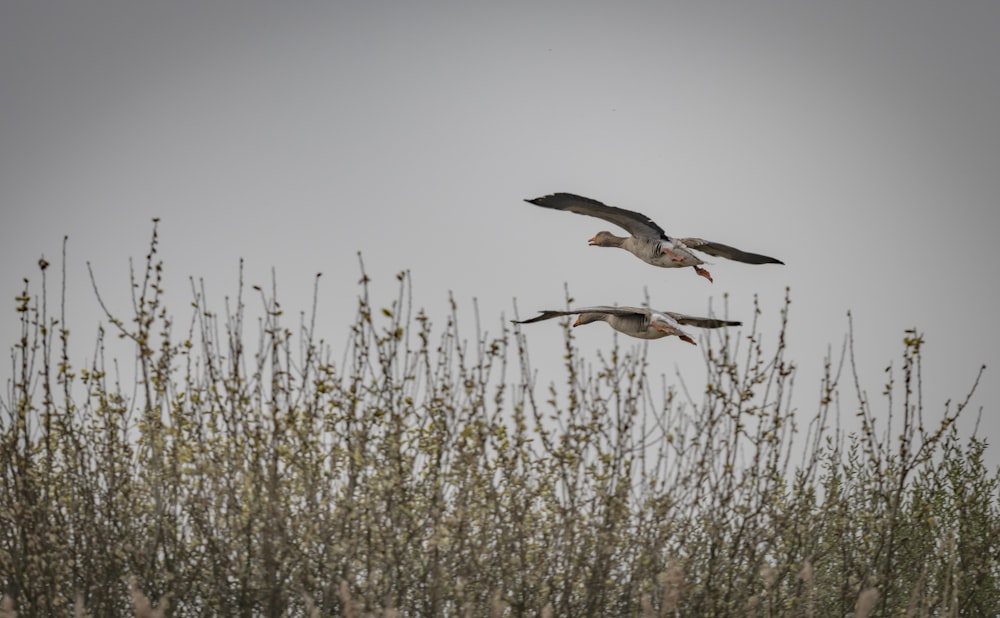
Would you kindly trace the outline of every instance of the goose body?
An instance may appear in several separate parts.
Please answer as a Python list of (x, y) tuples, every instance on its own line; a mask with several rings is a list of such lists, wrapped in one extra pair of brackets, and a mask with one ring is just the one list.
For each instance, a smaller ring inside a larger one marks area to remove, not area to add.
[(674, 335), (687, 342), (696, 345), (693, 337), (682, 329), (682, 325), (704, 328), (717, 328), (727, 326), (739, 326), (742, 322), (690, 316), (674, 312), (653, 310), (646, 308), (632, 307), (593, 306), (564, 311), (554, 310), (541, 311), (539, 315), (531, 319), (513, 322), (519, 324), (527, 324), (569, 315), (578, 315), (577, 320), (573, 322), (574, 327), (597, 321), (605, 321), (615, 330), (627, 335), (642, 339), (657, 339)]
[(746, 252), (724, 244), (696, 238), (674, 238), (667, 235), (665, 231), (650, 218), (640, 213), (604, 204), (596, 200), (569, 193), (556, 193), (524, 201), (543, 207), (596, 217), (617, 225), (630, 233), (629, 237), (619, 237), (607, 231), (600, 231), (588, 241), (591, 246), (614, 247), (625, 249), (640, 259), (654, 266), (670, 268), (693, 267), (698, 274), (712, 281), (711, 274), (700, 265), (706, 263), (695, 254), (693, 249), (709, 255), (752, 264), (784, 264), (780, 260), (764, 255)]

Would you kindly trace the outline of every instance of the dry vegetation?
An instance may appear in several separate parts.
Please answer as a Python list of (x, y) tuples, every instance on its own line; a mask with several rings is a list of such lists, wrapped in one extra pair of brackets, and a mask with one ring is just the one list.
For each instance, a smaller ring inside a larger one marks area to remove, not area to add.
[[(194, 287), (191, 320), (181, 328), (166, 314), (155, 230), (149, 256), (134, 282), (134, 315), (109, 322), (135, 348), (136, 383), (122, 384), (99, 335), (94, 359), (87, 367), (71, 367), (64, 315), (51, 316), (44, 291), (33, 294), (27, 282), (16, 304), (23, 336), (13, 347), (11, 373), (0, 407), (0, 616), (187, 616), (993, 616), (1000, 604), (1000, 478), (982, 466), (983, 440), (959, 438), (953, 426), (965, 403), (926, 414), (920, 400), (921, 334), (906, 332), (902, 358), (882, 396), (869, 401), (852, 370), (853, 343), (829, 362), (819, 402), (804, 412), (790, 406), (794, 364), (785, 358), (784, 318), (778, 339), (768, 342), (754, 323), (744, 332), (717, 332), (702, 341), (709, 388), (696, 401), (648, 376), (644, 345), (630, 342), (596, 359), (582, 359), (568, 326), (561, 382), (536, 386), (523, 335), (500, 322), (497, 336), (460, 336), (456, 308), (438, 324), (411, 305), (408, 276), (400, 273), (398, 297), (385, 308), (370, 304), (368, 277), (362, 276), (357, 314), (346, 349), (336, 354), (314, 336), (315, 313), (289, 328), (273, 293), (245, 290), (264, 307), (257, 322), (248, 326), (243, 289), (223, 317), (206, 308), (203, 291)], [(863, 431), (845, 435), (835, 429), (840, 415), (860, 415)]]

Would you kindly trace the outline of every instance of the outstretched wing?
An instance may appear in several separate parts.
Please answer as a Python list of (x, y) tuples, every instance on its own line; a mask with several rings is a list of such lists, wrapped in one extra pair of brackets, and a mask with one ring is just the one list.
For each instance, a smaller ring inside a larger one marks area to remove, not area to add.
[(766, 264), (770, 263), (779, 264), (785, 264), (776, 258), (754, 253), (746, 252), (724, 244), (705, 240), (697, 238), (685, 238), (680, 240), (686, 247), (714, 256), (751, 264)]
[(668, 238), (664, 230), (648, 217), (640, 213), (604, 204), (596, 200), (569, 193), (556, 193), (537, 198), (524, 200), (542, 207), (571, 212), (603, 219), (628, 231), (631, 235), (639, 237)]
[(512, 322), (519, 324), (525, 324), (537, 322), (559, 317), (588, 313), (601, 313), (620, 316), (631, 316), (635, 315), (642, 316), (648, 315), (649, 311), (645, 309), (633, 307), (592, 306), (590, 307), (583, 307), (572, 310), (542, 310), (538, 316), (525, 320), (518, 321), (513, 319)]
[(513, 323), (520, 324), (526, 324), (533, 323), (558, 317), (561, 317), (569, 315), (575, 315), (577, 311), (555, 311), (545, 310), (540, 312), (540, 315), (530, 319), (518, 321), (519, 320), (512, 320)]
[(662, 312), (670, 316), (680, 324), (685, 325), (703, 328), (718, 328), (728, 326), (739, 326), (743, 323), (739, 321), (730, 321), (712, 318), (691, 316), (673, 312)]

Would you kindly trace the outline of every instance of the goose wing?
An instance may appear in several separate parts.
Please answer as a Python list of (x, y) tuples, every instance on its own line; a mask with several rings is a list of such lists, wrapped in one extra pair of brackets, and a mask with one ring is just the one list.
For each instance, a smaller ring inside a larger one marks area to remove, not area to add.
[(539, 315), (533, 318), (525, 320), (512, 320), (513, 323), (520, 324), (526, 324), (538, 322), (558, 317), (561, 317), (569, 315), (575, 315), (576, 311), (564, 311), (542, 310)]
[(662, 312), (670, 316), (680, 324), (685, 325), (703, 328), (718, 328), (726, 326), (739, 326), (743, 323), (739, 321), (730, 321), (712, 318), (691, 316), (673, 312)]
[(559, 317), (588, 313), (600, 313), (625, 317), (626, 316), (646, 316), (650, 314), (649, 310), (635, 307), (592, 306), (590, 307), (583, 307), (572, 310), (542, 310), (538, 316), (522, 321), (512, 320), (512, 322), (519, 324), (524, 324), (533, 323)]
[(579, 214), (591, 216), (605, 220), (624, 229), (634, 236), (641, 237), (668, 238), (664, 230), (648, 217), (640, 213), (608, 205), (596, 200), (569, 193), (556, 193), (524, 201), (543, 207), (571, 212)]
[(754, 253), (746, 252), (721, 243), (713, 242), (698, 238), (685, 238), (680, 240), (686, 247), (714, 256), (751, 264), (766, 264), (770, 263), (779, 264), (785, 264), (776, 258)]

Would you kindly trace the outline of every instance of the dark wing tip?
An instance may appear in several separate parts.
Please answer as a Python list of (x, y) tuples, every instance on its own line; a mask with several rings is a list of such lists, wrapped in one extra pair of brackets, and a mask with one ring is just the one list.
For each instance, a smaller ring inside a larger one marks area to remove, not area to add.
[(738, 250), (730, 259), (756, 265), (767, 264), (784, 264), (782, 261), (772, 257), (760, 254), (740, 251)]
[(558, 207), (559, 203), (565, 200), (581, 200), (592, 201), (588, 199), (571, 193), (561, 192), (557, 192), (530, 199), (526, 199), (523, 201), (536, 205), (546, 207)]
[(519, 324), (528, 324), (563, 316), (574, 314), (575, 312), (543, 310), (535, 317), (523, 320), (510, 320), (514, 323)]
[(744, 251), (722, 243), (707, 241), (700, 239), (683, 239), (681, 240), (691, 248), (713, 256), (719, 257), (745, 263), (758, 265), (771, 263), (776, 264), (785, 264), (781, 260), (765, 255)]

